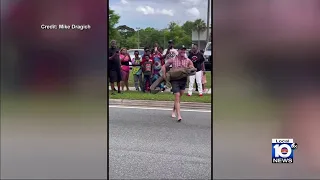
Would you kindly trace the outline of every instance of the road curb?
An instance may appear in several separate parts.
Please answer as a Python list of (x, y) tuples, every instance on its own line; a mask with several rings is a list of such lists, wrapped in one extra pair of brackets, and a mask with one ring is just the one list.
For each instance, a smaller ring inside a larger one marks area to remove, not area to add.
[[(109, 105), (113, 105), (130, 106), (136, 106), (153, 107), (166, 108), (170, 108), (173, 106), (173, 102), (171, 101), (162, 101), (144, 100), (137, 100), (119, 99), (109, 99)], [(196, 109), (211, 110), (211, 103), (206, 103), (188, 102), (181, 102), (180, 107), (186, 109)]]

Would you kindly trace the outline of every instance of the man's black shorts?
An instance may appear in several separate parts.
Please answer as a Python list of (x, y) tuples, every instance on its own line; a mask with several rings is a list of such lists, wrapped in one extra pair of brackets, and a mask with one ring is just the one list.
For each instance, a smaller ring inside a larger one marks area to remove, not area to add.
[(179, 92), (183, 90), (185, 90), (187, 83), (187, 78), (183, 79), (177, 80), (174, 81), (171, 81), (172, 91), (174, 94)]
[(110, 83), (119, 82), (121, 81), (121, 72), (119, 71), (110, 70), (109, 73), (109, 79)]

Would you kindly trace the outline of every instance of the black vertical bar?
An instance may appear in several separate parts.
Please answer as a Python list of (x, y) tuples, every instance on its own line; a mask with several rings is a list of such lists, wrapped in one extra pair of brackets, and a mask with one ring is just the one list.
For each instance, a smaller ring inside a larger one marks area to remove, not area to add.
[(212, 65), (211, 72), (211, 106), (211, 179), (213, 179), (213, 172), (214, 172), (213, 168), (214, 168), (213, 166), (214, 162), (213, 164), (214, 159), (213, 154), (213, 121), (213, 114), (214, 110), (213, 105), (214, 107), (213, 100), (214, 84), (212, 83), (216, 82), (214, 80), (214, 73), (213, 60), (214, 56), (213, 45), (213, 25), (214, 27), (213, 20), (213, 1), (210, 1), (211, 11), (211, 28), (210, 39), (209, 39), (211, 42), (211, 67)]
[[(109, 128), (109, 77), (108, 77), (107, 78), (107, 97), (106, 101), (107, 109), (107, 179), (109, 179), (109, 131), (110, 133)], [(107, 63), (107, 76), (108, 76), (108, 59), (109, 55), (108, 53), (109, 49), (109, 0), (107, 0), (107, 14), (108, 18), (107, 23), (107, 37), (106, 41), (108, 41), (107, 44), (107, 55), (106, 59)]]

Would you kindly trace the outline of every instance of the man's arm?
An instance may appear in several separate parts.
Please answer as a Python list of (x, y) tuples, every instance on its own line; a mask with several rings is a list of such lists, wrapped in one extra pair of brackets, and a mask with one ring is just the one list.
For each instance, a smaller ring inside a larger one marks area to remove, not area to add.
[(141, 57), (140, 65), (142, 66), (144, 64), (145, 60), (144, 56)]
[(172, 58), (168, 60), (167, 63), (166, 63), (162, 66), (161, 70), (163, 73), (163, 77), (166, 78), (166, 71), (167, 67), (168, 67), (173, 64), (173, 59)]
[(202, 53), (199, 61), (199, 63), (203, 63), (205, 60), (205, 59), (203, 55)]
[(189, 59), (188, 60), (188, 67), (190, 68), (194, 68), (194, 66), (193, 62)]
[(151, 66), (151, 77), (152, 77), (154, 73), (154, 68), (152, 64)]
[[(115, 54), (111, 55), (113, 56), (109, 56), (109, 60), (113, 60), (115, 56)], [(109, 53), (109, 55), (110, 55), (110, 54)]]
[(191, 59), (193, 55), (191, 54), (193, 53), (189, 53), (188, 59)]

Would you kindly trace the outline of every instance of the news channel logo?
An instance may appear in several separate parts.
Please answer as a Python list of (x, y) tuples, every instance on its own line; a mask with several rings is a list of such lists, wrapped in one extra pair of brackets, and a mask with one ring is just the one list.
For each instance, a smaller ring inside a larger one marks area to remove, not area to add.
[(272, 139), (272, 163), (293, 163), (294, 155), (294, 149), (295, 151), (298, 147), (298, 145), (299, 144), (295, 143), (293, 139)]

